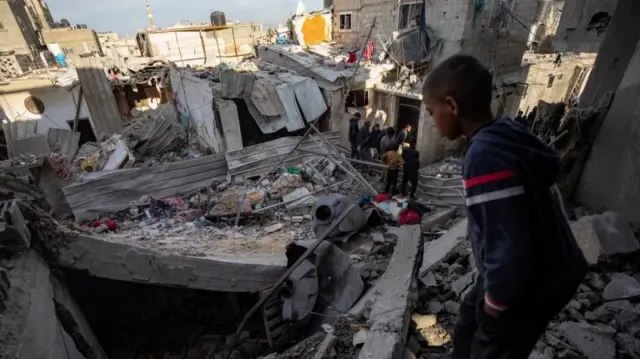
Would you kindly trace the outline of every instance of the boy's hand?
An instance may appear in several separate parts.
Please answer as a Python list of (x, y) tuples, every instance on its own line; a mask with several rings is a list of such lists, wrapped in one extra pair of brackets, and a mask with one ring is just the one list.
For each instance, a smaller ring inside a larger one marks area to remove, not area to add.
[(502, 315), (502, 311), (497, 310), (489, 306), (486, 302), (487, 301), (483, 301), (483, 308), (485, 313), (489, 316), (496, 319), (501, 317)]

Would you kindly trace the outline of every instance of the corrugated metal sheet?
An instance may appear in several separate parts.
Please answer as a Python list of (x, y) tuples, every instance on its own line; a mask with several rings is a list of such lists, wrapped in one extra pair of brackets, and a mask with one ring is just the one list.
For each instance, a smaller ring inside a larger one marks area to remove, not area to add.
[(52, 152), (58, 152), (65, 158), (70, 161), (73, 159), (78, 150), (79, 146), (80, 132), (75, 132), (71, 130), (52, 128), (50, 128), (47, 139)]
[[(300, 135), (282, 138), (257, 145), (248, 147), (237, 151), (229, 151), (225, 154), (230, 175), (234, 176), (239, 175), (248, 178), (262, 175), (268, 171), (294, 148), (301, 139)], [(297, 151), (288, 157), (284, 164), (290, 165), (300, 163), (305, 159), (313, 155)], [(299, 148), (318, 151), (320, 150), (316, 144), (312, 139), (306, 139)], [(340, 139), (340, 135), (339, 131), (322, 133), (330, 141), (337, 145)], [(316, 137), (317, 142), (322, 140)]]
[(220, 72), (221, 90), (221, 97), (228, 99), (242, 99), (249, 98), (252, 94), (256, 79), (255, 74), (248, 72), (239, 72), (229, 69)]
[(306, 78), (303, 80), (293, 84), (295, 95), (306, 120), (309, 122), (317, 119), (328, 109), (327, 105), (321, 92), (315, 81)]
[(259, 47), (259, 57), (268, 62), (289, 68), (306, 76), (312, 77), (319, 76), (325, 80), (332, 83), (341, 78), (345, 78), (350, 77), (353, 73), (353, 69), (337, 70), (330, 69), (322, 64), (325, 58), (312, 54), (307, 53), (300, 46), (272, 45), (263, 45)]
[(250, 99), (245, 99), (246, 106), (249, 112), (261, 130), (264, 134), (268, 134), (276, 132), (280, 130), (286, 126), (286, 117), (282, 115), (272, 116), (266, 116), (261, 113), (256, 107), (255, 103)]
[(286, 129), (290, 132), (302, 129), (305, 127), (305, 124), (296, 101), (295, 91), (293, 86), (289, 84), (279, 84), (276, 88), (278, 94), (282, 102), (285, 109), (286, 123)]
[(274, 84), (270, 81), (266, 79), (256, 79), (250, 99), (257, 110), (264, 116), (279, 116), (285, 113), (284, 107), (279, 97)]
[(147, 195), (154, 198), (162, 198), (191, 192), (208, 187), (214, 180), (225, 177), (227, 173), (227, 166), (224, 154), (217, 154), (183, 161), (161, 164), (153, 167), (118, 170), (92, 173), (81, 182), (76, 182), (63, 188), (67, 201), (71, 207), (76, 220), (86, 220), (94, 218), (99, 214), (114, 212), (128, 208), (143, 196)]

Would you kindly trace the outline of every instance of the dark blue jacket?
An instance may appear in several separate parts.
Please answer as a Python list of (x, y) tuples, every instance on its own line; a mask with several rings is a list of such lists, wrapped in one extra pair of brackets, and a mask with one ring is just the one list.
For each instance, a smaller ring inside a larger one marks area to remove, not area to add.
[(571, 231), (558, 196), (554, 195), (550, 189), (557, 180), (559, 161), (558, 154), (519, 124), (506, 118), (494, 121), (482, 127), (469, 139), (463, 169), (469, 229), (469, 236), (480, 275), (484, 281), (485, 301), (498, 309), (505, 309), (527, 300), (533, 292), (550, 290), (552, 282), (557, 289), (558, 281), (573, 281), (582, 279), (587, 272), (587, 263)]

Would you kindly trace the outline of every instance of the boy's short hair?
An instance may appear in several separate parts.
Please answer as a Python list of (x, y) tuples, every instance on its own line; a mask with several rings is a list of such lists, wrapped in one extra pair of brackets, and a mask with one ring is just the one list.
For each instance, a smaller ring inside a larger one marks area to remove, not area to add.
[(389, 135), (392, 135), (396, 133), (396, 131), (393, 127), (389, 127), (386, 129), (386, 133)]
[(459, 110), (459, 116), (465, 117), (472, 116), (479, 112), (484, 113), (490, 112), (491, 108), (493, 84), (493, 80), (491, 72), (477, 59), (473, 56), (457, 54), (450, 57), (443, 61), (431, 72), (427, 76), (424, 87), (423, 92), (426, 96), (427, 91), (433, 96), (442, 99), (448, 96), (452, 97), (457, 103)]
[(361, 117), (361, 116), (360, 112), (357, 112), (352, 116), (357, 117)]

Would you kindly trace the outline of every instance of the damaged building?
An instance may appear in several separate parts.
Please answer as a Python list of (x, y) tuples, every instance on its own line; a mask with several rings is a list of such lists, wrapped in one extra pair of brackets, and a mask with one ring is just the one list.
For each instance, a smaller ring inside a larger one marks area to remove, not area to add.
[[(438, 11), (428, 13), (429, 34), (459, 34), (461, 42), (433, 41), (427, 51), (410, 52), (413, 36), (422, 36), (409, 25), (417, 12), (414, 2), (366, 4), (359, 8), (341, 7), (358, 17), (334, 19), (333, 31), (358, 24), (358, 31), (367, 31), (372, 23), (395, 32), (395, 45), (380, 47), (374, 26), (375, 56), (347, 64), (348, 48), (330, 43), (311, 44), (319, 33), (305, 31), (305, 22), (327, 21), (327, 11), (297, 16), (307, 46), (268, 44), (256, 48), (257, 58), (239, 63), (205, 67), (158, 61), (109, 73), (98, 58), (77, 59), (75, 75), (30, 80), (28, 87), (17, 79), (0, 87), (5, 151), (0, 166), (0, 355), (9, 359), (56, 358), (168, 359), (234, 358), (407, 358), (440, 359), (450, 356), (452, 329), (463, 297), (478, 277), (468, 240), (462, 168), (462, 143), (441, 139), (421, 102), (421, 65), (410, 56), (424, 56), (429, 66), (478, 35), (502, 42), (513, 34), (522, 43), (517, 56), (505, 49), (505, 66), (493, 66), (496, 82), (496, 109), (501, 115), (538, 108), (530, 130), (560, 154), (559, 185), (573, 233), (591, 267), (572, 301), (552, 321), (530, 357), (536, 359), (571, 358), (615, 359), (640, 357), (640, 273), (636, 265), (640, 249), (634, 175), (638, 170), (633, 138), (637, 109), (638, 32), (629, 33), (627, 26), (640, 20), (640, 5), (630, 0), (620, 0), (613, 9), (592, 1), (584, 8), (612, 14), (601, 36), (602, 51), (553, 52), (557, 37), (566, 31), (564, 15), (578, 12), (574, 2), (565, 1), (563, 14), (532, 1), (501, 1), (519, 19), (530, 13), (532, 28), (517, 30), (518, 22), (493, 11), (497, 2), (486, 1), (483, 10), (432, 0)], [(383, 196), (377, 172), (387, 167), (379, 162), (363, 163), (347, 158), (349, 111), (360, 111), (365, 119), (387, 126), (414, 124), (423, 165), (415, 199)], [(454, 32), (446, 28), (446, 17), (466, 23)], [(399, 10), (399, 18), (383, 19), (381, 14)], [(605, 19), (586, 35), (603, 30)], [(575, 26), (592, 26), (589, 19)], [(482, 31), (495, 25), (499, 31)]]

